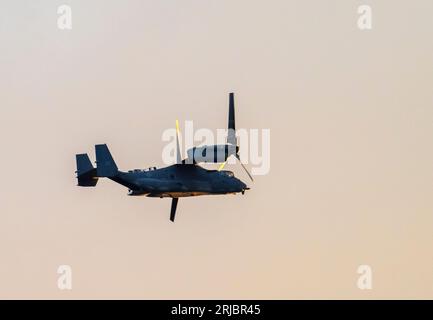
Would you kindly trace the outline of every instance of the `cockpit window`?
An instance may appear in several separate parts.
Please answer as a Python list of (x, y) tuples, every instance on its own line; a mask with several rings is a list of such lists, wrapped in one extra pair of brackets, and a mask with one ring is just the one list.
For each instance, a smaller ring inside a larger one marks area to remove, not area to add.
[(222, 173), (229, 177), (234, 177), (234, 173), (230, 171), (222, 171)]

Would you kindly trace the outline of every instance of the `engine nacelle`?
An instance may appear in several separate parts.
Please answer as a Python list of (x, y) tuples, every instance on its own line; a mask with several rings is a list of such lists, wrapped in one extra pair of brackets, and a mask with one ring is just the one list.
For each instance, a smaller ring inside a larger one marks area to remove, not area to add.
[(236, 145), (226, 144), (224, 145), (207, 145), (198, 147), (194, 147), (188, 150), (187, 151), (188, 161), (192, 162), (201, 163), (220, 163), (225, 162), (230, 155), (236, 155), (239, 149)]

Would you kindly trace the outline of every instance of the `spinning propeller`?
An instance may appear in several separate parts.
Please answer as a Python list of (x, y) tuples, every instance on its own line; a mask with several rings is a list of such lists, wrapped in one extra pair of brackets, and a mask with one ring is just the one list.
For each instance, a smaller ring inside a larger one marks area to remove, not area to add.
[(224, 148), (228, 151), (226, 154), (225, 161), (219, 166), (218, 171), (221, 171), (225, 166), (229, 157), (233, 155), (239, 162), (251, 180), (251, 181), (255, 181), (245, 166), (241, 161), (239, 153), (239, 147), (237, 143), (235, 124), (234, 96), (234, 93), (230, 93), (229, 98), (229, 110), (228, 127), (227, 148)]

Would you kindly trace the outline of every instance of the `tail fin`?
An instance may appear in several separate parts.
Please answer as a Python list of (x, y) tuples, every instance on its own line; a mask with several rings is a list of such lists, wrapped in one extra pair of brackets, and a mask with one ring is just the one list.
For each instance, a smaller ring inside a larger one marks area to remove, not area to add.
[(237, 145), (236, 133), (235, 128), (235, 116), (234, 97), (234, 93), (230, 93), (229, 96), (229, 108), (228, 127), (228, 132), (227, 143), (234, 145)]
[(118, 172), (118, 168), (112, 157), (112, 156), (106, 144), (98, 144), (100, 145), (95, 145), (96, 161), (97, 169), (96, 167), (97, 176), (100, 177), (111, 177), (115, 176)]
[(97, 183), (98, 179), (96, 175), (96, 170), (93, 166), (87, 154), (78, 154), (77, 153), (76, 158), (77, 172), (78, 186), (90, 187), (94, 187)]

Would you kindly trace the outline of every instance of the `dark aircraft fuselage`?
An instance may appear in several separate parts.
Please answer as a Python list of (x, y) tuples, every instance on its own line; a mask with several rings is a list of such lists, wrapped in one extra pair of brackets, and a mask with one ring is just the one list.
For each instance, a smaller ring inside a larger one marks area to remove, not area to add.
[(146, 195), (150, 197), (171, 197), (175, 198), (202, 195), (229, 194), (243, 192), (247, 189), (246, 184), (235, 177), (231, 171), (227, 171), (207, 170), (195, 164), (176, 164), (171, 166), (159, 169), (151, 168), (147, 170), (131, 170), (127, 172), (118, 171), (116, 175), (108, 178), (129, 188), (128, 195), (135, 196), (142, 195)]

